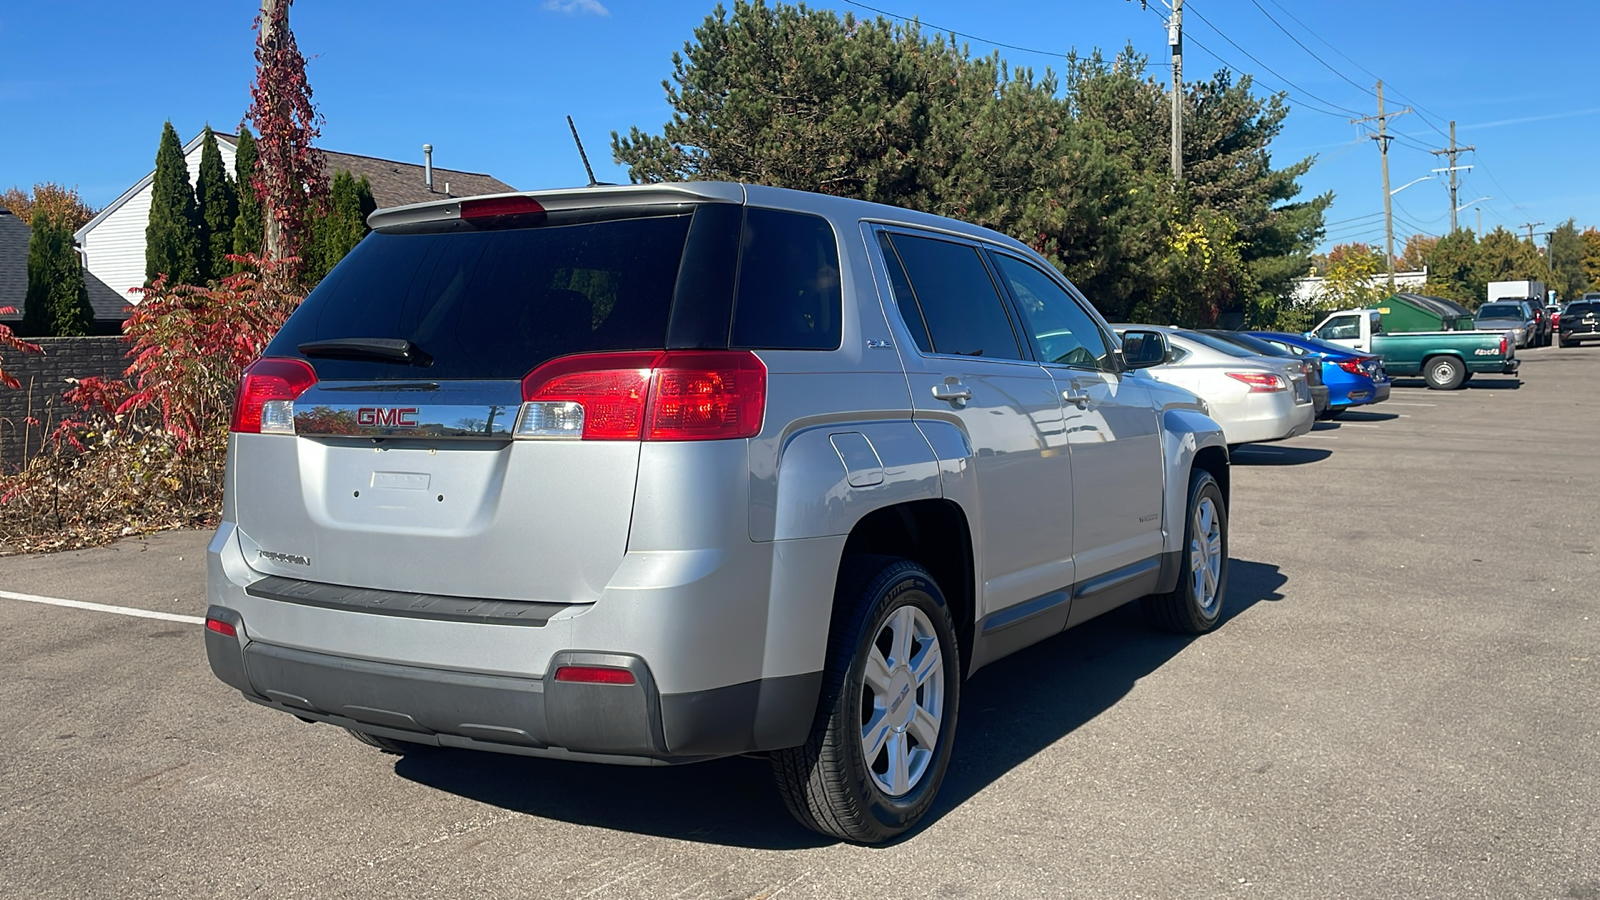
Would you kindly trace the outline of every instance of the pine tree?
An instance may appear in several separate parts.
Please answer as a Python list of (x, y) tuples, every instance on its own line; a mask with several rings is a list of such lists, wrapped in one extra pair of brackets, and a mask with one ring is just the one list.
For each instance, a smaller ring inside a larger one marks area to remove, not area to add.
[(164, 126), (157, 156), (152, 188), (151, 208), (146, 233), (146, 283), (152, 282), (159, 274), (166, 274), (172, 282), (191, 284), (197, 281), (200, 237), (194, 191), (191, 187), (182, 145), (169, 120)]
[(241, 126), (236, 150), (235, 169), (237, 192), (237, 214), (233, 229), (232, 252), (237, 255), (260, 255), (263, 250), (264, 233), (263, 208), (254, 182), (257, 176), (257, 165), (258, 157), (254, 138), (249, 129)]
[(1575, 220), (1570, 218), (1559, 226), (1550, 234), (1548, 263), (1551, 271), (1549, 288), (1556, 290), (1559, 297), (1564, 301), (1576, 299), (1587, 290), (1589, 279), (1583, 265), (1584, 241), (1576, 227)]
[(227, 173), (214, 133), (208, 124), (204, 132), (200, 165), (195, 187), (199, 228), (198, 280), (203, 283), (222, 278), (232, 269), (225, 257), (232, 252), (234, 222), (237, 216), (237, 197), (234, 183)]
[(313, 221), (311, 228), (312, 240), (305, 271), (307, 285), (313, 285), (328, 273), (369, 232), (365, 219), (376, 209), (368, 179), (364, 175), (358, 180), (348, 171), (340, 170), (335, 173), (331, 182), (326, 215)]
[(70, 223), (63, 217), (37, 209), (33, 215), (28, 260), (28, 284), (25, 301), (23, 331), (28, 336), (79, 336), (88, 334), (93, 318), (81, 264), (73, 247)]

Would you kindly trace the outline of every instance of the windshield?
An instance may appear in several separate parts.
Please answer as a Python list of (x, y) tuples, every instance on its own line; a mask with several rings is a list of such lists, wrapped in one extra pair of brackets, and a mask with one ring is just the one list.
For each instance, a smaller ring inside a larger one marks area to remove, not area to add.
[(1519, 319), (1523, 317), (1523, 312), (1520, 306), (1508, 304), (1489, 304), (1479, 309), (1476, 317), (1481, 319), (1502, 318), (1514, 318)]

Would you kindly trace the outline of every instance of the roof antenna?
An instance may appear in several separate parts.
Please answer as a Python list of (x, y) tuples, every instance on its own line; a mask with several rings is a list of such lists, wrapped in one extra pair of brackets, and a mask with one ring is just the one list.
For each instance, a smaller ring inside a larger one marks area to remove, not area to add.
[(588, 177), (588, 187), (592, 187), (600, 185), (596, 180), (572, 118), (569, 114), (566, 118)]

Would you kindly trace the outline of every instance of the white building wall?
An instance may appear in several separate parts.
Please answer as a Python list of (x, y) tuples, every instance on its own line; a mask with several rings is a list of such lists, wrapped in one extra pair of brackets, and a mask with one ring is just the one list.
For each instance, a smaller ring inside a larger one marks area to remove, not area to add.
[[(79, 239), (87, 269), (106, 284), (135, 303), (141, 298), (137, 293), (128, 293), (132, 288), (141, 287), (145, 280), (145, 237), (152, 197), (152, 185), (147, 181), (103, 219), (80, 234)], [(185, 150), (191, 188), (198, 177), (201, 152), (201, 139), (196, 137)], [(225, 167), (232, 176), (234, 170), (236, 149), (230, 142), (218, 140), (218, 146)]]

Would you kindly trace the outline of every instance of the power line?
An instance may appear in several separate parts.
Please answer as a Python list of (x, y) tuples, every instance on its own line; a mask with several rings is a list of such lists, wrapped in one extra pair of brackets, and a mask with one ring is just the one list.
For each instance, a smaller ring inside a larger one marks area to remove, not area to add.
[[(1237, 65), (1221, 56), (1190, 33), (1185, 33), (1184, 40), (1193, 43), (1225, 67), (1231, 70), (1236, 71), (1258, 78), (1241, 66)], [(1302, 98), (1297, 98), (1299, 108), (1309, 110), (1340, 119), (1346, 118), (1345, 114), (1322, 108)], [(1274, 92), (1289, 94), (1288, 89), (1275, 89)], [(1159, 14), (1152, 9), (1151, 13), (1160, 18)]]
[[(916, 23), (938, 32), (952, 34), (987, 45), (1038, 55), (1073, 61), (1074, 57), (1069, 54), (1065, 54), (997, 41), (953, 29), (944, 28), (918, 18), (901, 15), (854, 0), (843, 0), (848, 4), (899, 21)], [(1142, 64), (1139, 68), (1142, 73), (1147, 66)]]
[(1314, 59), (1339, 77), (1358, 89), (1371, 95), (1376, 96), (1370, 89), (1348, 77), (1342, 72), (1325, 61), (1296, 37), (1275, 18), (1256, 0), (1251, 0), (1252, 4), (1292, 41)]
[[(1307, 32), (1338, 55), (1372, 78), (1377, 79), (1381, 77), (1365, 67), (1325, 39), (1314, 29), (1308, 26), (1291, 12), (1275, 0), (1267, 0)], [(1427, 117), (1438, 115), (1423, 107), (1401, 91), (1395, 90), (1395, 94), (1409, 103), (1418, 110), (1418, 117), (1442, 136), (1444, 132)]]
[(1357, 116), (1361, 113), (1327, 100), (1299, 86), (1289, 79), (1274, 70), (1241, 46), (1204, 16), (1199, 10), (1191, 7), (1191, 11), (1197, 16), (1212, 30), (1247, 57), (1277, 78), (1298, 92), (1313, 99), (1326, 106)]

